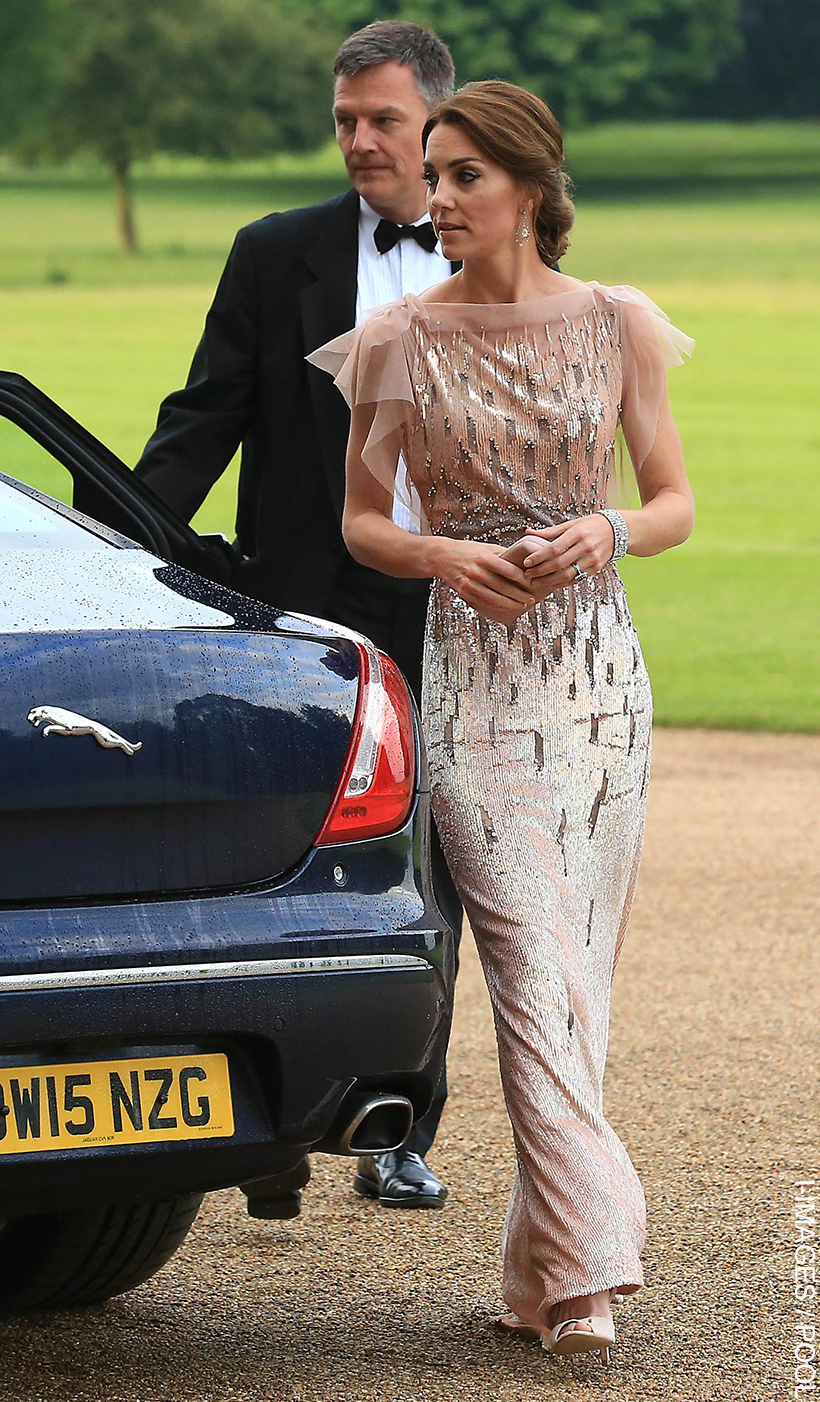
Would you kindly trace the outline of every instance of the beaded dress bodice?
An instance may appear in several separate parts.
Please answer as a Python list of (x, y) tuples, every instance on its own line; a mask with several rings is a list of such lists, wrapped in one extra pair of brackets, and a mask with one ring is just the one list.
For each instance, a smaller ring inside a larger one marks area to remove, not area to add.
[(496, 329), (476, 319), (453, 327), (450, 307), (443, 324), (434, 307), (414, 320), (411, 376), (416, 394), (416, 410), (405, 426), (405, 457), (432, 533), (509, 544), (530, 528), (541, 528), (606, 506), (613, 474), (614, 448), (622, 390), (619, 309), (614, 303), (530, 325)]

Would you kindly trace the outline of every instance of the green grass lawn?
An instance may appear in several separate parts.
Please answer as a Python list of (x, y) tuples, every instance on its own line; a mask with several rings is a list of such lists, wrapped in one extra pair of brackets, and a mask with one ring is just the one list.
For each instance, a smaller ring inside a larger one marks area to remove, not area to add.
[[(747, 128), (688, 126), (609, 128), (579, 134), (567, 144), (577, 189), (578, 221), (564, 269), (572, 275), (641, 286), (699, 343), (692, 363), (671, 373), (671, 389), (698, 503), (698, 522), (690, 543), (657, 559), (625, 562), (630, 597), (652, 676), (661, 723), (812, 731), (820, 729), (820, 678), (817, 657), (820, 542), (820, 420), (815, 405), (820, 346), (820, 127), (781, 124)], [(156, 161), (137, 176), (138, 212), (144, 252), (130, 261), (116, 249), (106, 184), (95, 171), (18, 171), (0, 168), (0, 364), (29, 376), (131, 463), (152, 428), (159, 399), (182, 381), (232, 235), (240, 224), (273, 208), (325, 197), (345, 185), (330, 149), (302, 162), (289, 158), (214, 171), (200, 164)], [(9, 425), (0, 425), (2, 467), (63, 495), (58, 479)], [(231, 530), (235, 484), (230, 471), (215, 488), (196, 521), (203, 528)]]

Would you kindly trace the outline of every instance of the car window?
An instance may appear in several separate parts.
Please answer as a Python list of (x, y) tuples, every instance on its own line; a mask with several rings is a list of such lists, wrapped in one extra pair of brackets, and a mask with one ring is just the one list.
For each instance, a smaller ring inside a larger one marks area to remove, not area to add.
[(57, 549), (104, 550), (108, 548), (105, 541), (96, 534), (62, 515), (35, 497), (30, 496), (7, 482), (0, 480), (0, 548), (6, 550)]
[(67, 505), (71, 505), (73, 497), (73, 481), (69, 471), (27, 433), (8, 419), (0, 417), (0, 471), (29, 485)]

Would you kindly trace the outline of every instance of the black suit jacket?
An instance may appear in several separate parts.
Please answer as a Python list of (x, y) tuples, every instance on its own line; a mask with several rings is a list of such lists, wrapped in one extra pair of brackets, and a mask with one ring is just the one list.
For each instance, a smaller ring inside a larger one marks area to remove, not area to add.
[[(157, 427), (135, 470), (188, 521), (242, 443), (236, 536), (243, 559), (236, 587), (277, 606), (319, 615), (332, 613), (331, 599), (340, 568), (350, 561), (341, 534), (345, 458), (350, 413), (329, 375), (305, 363), (306, 354), (354, 326), (357, 284), (359, 197), (354, 190), (313, 207), (269, 215), (239, 230), (221, 279), (184, 389), (170, 395), (160, 407)], [(380, 589), (406, 590), (408, 583), (367, 571)]]

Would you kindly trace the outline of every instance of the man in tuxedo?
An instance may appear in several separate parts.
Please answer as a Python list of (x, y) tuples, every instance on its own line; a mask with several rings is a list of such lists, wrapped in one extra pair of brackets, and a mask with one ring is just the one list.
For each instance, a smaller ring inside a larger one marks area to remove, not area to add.
[[(453, 91), (453, 64), (447, 48), (430, 30), (399, 21), (369, 24), (342, 44), (334, 64), (334, 123), (352, 189), (313, 207), (269, 215), (239, 230), (213, 301), (185, 388), (168, 396), (160, 408), (157, 426), (135, 471), (188, 521), (242, 444), (236, 533), (240, 559), (235, 587), (272, 605), (330, 619), (365, 634), (397, 661), (418, 698), (429, 581), (392, 579), (356, 563), (346, 550), (341, 532), (349, 411), (330, 377), (305, 362), (306, 354), (359, 323), (370, 308), (434, 285), (454, 270), (441, 254), (426, 212), (426, 188), (421, 177), (421, 132), (430, 109)], [(423, 1162), (436, 1131), (446, 1095), (444, 1075), (431, 1108), (414, 1126), (406, 1145), (395, 1153), (359, 1160), (355, 1189), (389, 1206), (442, 1207), (447, 1189)], [(435, 834), (432, 855), (437, 898), (446, 917), (458, 934), (462, 912)], [(397, 502), (396, 523), (412, 529), (412, 521)]]

